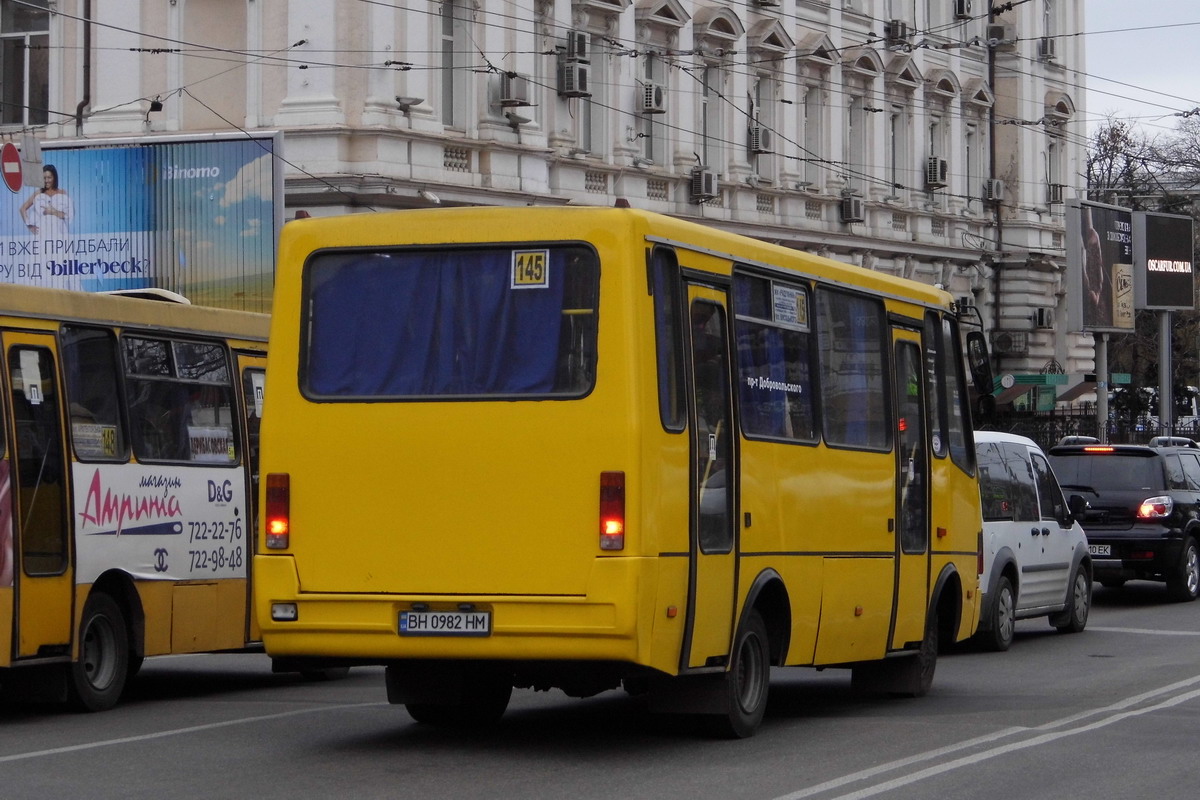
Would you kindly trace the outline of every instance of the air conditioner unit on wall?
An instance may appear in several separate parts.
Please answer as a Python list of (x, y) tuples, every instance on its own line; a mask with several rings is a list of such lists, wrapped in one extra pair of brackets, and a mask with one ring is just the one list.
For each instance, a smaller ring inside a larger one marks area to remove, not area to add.
[(702, 202), (718, 197), (718, 183), (717, 174), (712, 170), (706, 167), (697, 167), (692, 170), (690, 181), (690, 198), (692, 202)]
[(748, 145), (749, 149), (752, 154), (765, 154), (773, 152), (772, 143), (771, 131), (767, 128), (760, 126), (750, 126), (748, 133)]
[(988, 45), (998, 50), (1010, 51), (1016, 49), (1016, 34), (1015, 25), (1008, 23), (991, 23), (986, 26), (985, 35)]
[(589, 79), (590, 65), (585, 62), (570, 60), (564, 60), (559, 62), (557, 92), (560, 97), (571, 97), (578, 98), (591, 96), (589, 85)]
[(642, 84), (641, 113), (648, 114), (654, 114), (665, 113), (667, 109), (667, 96), (666, 87), (658, 83), (648, 81)]
[(566, 43), (565, 56), (567, 59), (585, 62), (589, 60), (589, 50), (588, 45), (589, 39), (588, 34), (584, 31), (571, 30), (566, 33)]
[(1007, 356), (1018, 355), (1025, 355), (1028, 351), (1028, 337), (1026, 331), (1005, 331), (999, 330), (991, 332), (991, 339), (992, 351), (997, 355)]
[(1044, 37), (1038, 40), (1038, 57), (1043, 60), (1055, 60), (1056, 56), (1056, 39), (1048, 37)]
[(948, 173), (948, 164), (945, 159), (935, 156), (931, 156), (927, 159), (926, 168), (926, 186), (931, 189), (942, 188), (947, 185)]
[(1054, 310), (1050, 308), (1041, 307), (1034, 310), (1033, 321), (1036, 329), (1054, 329)]
[(840, 205), (840, 215), (842, 223), (860, 223), (865, 221), (865, 212), (863, 198), (857, 195), (847, 195), (842, 198)]
[(1065, 185), (1054, 183), (1047, 185), (1047, 200), (1049, 205), (1057, 205), (1064, 203), (1064, 195)]
[(499, 104), (505, 107), (516, 107), (533, 105), (530, 100), (528, 80), (526, 77), (514, 72), (503, 72), (501, 76)]
[(989, 202), (1000, 203), (1005, 200), (1005, 185), (1003, 180), (997, 179), (987, 179), (984, 184), (984, 199)]
[(902, 44), (908, 39), (908, 26), (907, 22), (900, 20), (891, 20), (884, 23), (884, 38), (888, 44)]
[(971, 0), (953, 0), (954, 8), (954, 15), (956, 19), (968, 19), (972, 17), (972, 5)]

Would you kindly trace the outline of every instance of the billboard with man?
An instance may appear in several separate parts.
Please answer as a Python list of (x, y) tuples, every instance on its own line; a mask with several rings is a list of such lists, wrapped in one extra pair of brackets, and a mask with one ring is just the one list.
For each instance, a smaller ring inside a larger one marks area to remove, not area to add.
[(1071, 329), (1079, 331), (1131, 332), (1134, 328), (1134, 265), (1132, 212), (1128, 209), (1085, 201), (1074, 200), (1069, 204), (1067, 214), (1068, 315)]

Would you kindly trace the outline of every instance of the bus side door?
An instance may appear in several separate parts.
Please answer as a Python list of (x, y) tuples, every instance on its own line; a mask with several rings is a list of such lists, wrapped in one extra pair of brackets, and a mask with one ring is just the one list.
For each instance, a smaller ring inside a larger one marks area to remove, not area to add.
[(930, 465), (926, 429), (926, 407), (923, 352), (919, 332), (893, 327), (895, 371), (897, 478), (895, 541), (896, 565), (896, 585), (890, 645), (894, 650), (923, 639), (928, 601), (930, 560)]
[(69, 534), (70, 522), (67, 451), (63, 438), (62, 392), (59, 384), (55, 338), (48, 334), (5, 332), (2, 338), (6, 359), (7, 397), (11, 467), (13, 514), (15, 607), (14, 658), (69, 655), (74, 623), (72, 611), (74, 574)]
[(253, 549), (257, 540), (259, 469), (260, 430), (263, 410), (266, 356), (237, 353), (237, 368), (241, 378), (242, 407), (245, 424), (245, 435), (243, 441), (243, 462), (247, 477), (246, 481), (247, 507), (247, 529), (244, 542), (247, 554), (247, 608), (252, 610), (248, 615), (246, 642), (260, 641), (261, 637), (257, 617), (253, 612), (253, 574), (251, 566), (253, 562)]
[(728, 316), (725, 291), (689, 284), (687, 296), (691, 332), (688, 349), (691, 378), (689, 421), (691, 436), (690, 586), (688, 629), (682, 668), (725, 666), (731, 645), (736, 597), (736, 511), (737, 467), (731, 393)]

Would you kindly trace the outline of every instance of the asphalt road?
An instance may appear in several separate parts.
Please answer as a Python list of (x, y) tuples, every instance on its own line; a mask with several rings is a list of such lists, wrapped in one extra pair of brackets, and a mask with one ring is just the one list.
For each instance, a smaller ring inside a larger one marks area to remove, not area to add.
[(846, 671), (774, 670), (768, 714), (756, 738), (740, 741), (711, 740), (683, 720), (655, 720), (622, 691), (579, 700), (552, 693), (516, 692), (506, 717), (491, 731), (456, 733), (414, 724), (402, 708), (386, 705), (381, 669), (356, 669), (344, 680), (320, 683), (273, 673), (262, 655), (183, 656), (149, 660), (119, 707), (103, 714), (81, 715), (50, 707), (0, 706), (0, 798), (23, 798), (449, 798), (752, 798), (756, 800), (855, 798), (970, 798), (976, 800), (1190, 797), (1200, 774), (1197, 722), (1200, 717), (1200, 603), (1168, 604), (1160, 584), (1133, 582), (1120, 591), (1097, 588), (1092, 616), (1082, 635), (1059, 635), (1042, 620), (1022, 621), (1012, 650), (997, 654), (968, 649), (941, 657), (931, 695), (917, 700), (854, 695)]

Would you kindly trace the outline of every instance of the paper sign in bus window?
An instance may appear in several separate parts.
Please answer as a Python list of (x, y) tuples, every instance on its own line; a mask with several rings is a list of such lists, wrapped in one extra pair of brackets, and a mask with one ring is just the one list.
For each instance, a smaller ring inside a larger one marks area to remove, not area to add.
[(20, 368), (24, 394), (28, 402), (33, 405), (40, 405), (43, 400), (39, 353), (34, 350), (20, 350)]
[(549, 255), (546, 249), (536, 250), (518, 250), (513, 252), (512, 259), (512, 275), (510, 288), (515, 289), (548, 288), (549, 284)]
[(805, 294), (804, 290), (784, 285), (772, 284), (773, 322), (796, 326), (808, 330), (808, 318)]

